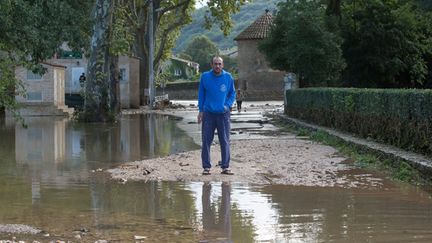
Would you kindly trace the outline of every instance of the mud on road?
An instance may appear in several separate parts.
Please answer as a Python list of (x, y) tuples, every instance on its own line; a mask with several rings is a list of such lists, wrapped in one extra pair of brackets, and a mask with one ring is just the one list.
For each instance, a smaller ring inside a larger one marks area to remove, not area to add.
[[(340, 155), (334, 148), (314, 142), (305, 137), (301, 137), (284, 132), (277, 127), (269, 128), (273, 124), (265, 125), (269, 119), (265, 114), (277, 112), (281, 112), (282, 103), (274, 102), (273, 104), (263, 103), (252, 103), (246, 104), (243, 113), (232, 112), (233, 132), (231, 139), (231, 161), (230, 168), (235, 175), (220, 175), (221, 169), (216, 166), (220, 158), (219, 144), (214, 144), (211, 151), (212, 164), (211, 175), (202, 175), (200, 150), (189, 151), (164, 157), (125, 163), (108, 171), (113, 179), (123, 183), (130, 181), (220, 181), (239, 182), (259, 184), (275, 184), (309, 186), (343, 187), (348, 188), (380, 185), (380, 179), (364, 173), (355, 174), (353, 166), (345, 162), (350, 159)], [(182, 109), (168, 109), (156, 112), (177, 116), (182, 118), (178, 126), (192, 136), (196, 142), (200, 145), (200, 132), (197, 128), (196, 120), (197, 110), (195, 105), (191, 104)], [(256, 132), (261, 129), (252, 124), (261, 124), (262, 133)], [(214, 139), (217, 143), (217, 135)]]

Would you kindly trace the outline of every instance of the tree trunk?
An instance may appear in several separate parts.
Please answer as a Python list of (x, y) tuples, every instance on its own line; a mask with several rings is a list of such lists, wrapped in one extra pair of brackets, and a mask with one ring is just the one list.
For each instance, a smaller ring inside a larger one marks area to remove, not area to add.
[(109, 0), (96, 0), (92, 15), (92, 19), (94, 19), (93, 34), (91, 39), (90, 56), (88, 64), (88, 77), (86, 81), (84, 100), (85, 98), (83, 117), (84, 121), (112, 121), (117, 113), (119, 108), (117, 96), (118, 88), (118, 57), (112, 56), (109, 52), (110, 34), (113, 18), (113, 2)]
[(144, 90), (148, 90), (149, 85), (148, 78), (148, 51), (147, 42), (145, 38), (145, 33), (142, 32), (144, 31), (139, 30), (136, 32), (135, 49), (135, 55), (140, 58), (139, 64), (140, 68), (139, 82), (140, 90), (140, 105), (144, 105), (148, 104), (148, 91), (146, 94)]

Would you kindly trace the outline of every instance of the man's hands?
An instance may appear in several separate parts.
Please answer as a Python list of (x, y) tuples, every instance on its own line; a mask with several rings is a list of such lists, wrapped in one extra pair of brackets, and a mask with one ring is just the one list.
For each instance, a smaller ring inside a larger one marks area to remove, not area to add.
[(197, 117), (198, 124), (200, 124), (202, 121), (203, 116), (203, 112), (199, 112), (198, 116)]

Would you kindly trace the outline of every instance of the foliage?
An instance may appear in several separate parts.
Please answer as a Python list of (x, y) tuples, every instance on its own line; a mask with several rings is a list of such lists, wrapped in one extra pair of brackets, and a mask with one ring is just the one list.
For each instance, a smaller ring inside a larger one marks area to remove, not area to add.
[(419, 6), (425, 9), (426, 10), (427, 10), (431, 11), (432, 9), (432, 1), (428, 0), (418, 0), (418, 2)]
[(0, 97), (0, 105), (12, 110), (17, 108), (14, 97), (14, 88), (20, 93), (24, 92), (18, 80), (15, 80), (14, 71), (15, 66), (20, 65), (39, 73), (43, 73), (44, 69), (39, 63), (44, 60), (51, 57), (57, 52), (64, 41), (68, 41), (71, 47), (85, 46), (89, 32), (89, 18), (85, 17), (88, 12), (85, 11), (91, 2), (90, 0), (82, 0), (78, 1), (72, 0), (63, 1), (49, 0), (36, 0), (32, 1), (18, 0), (4, 0), (0, 2), (0, 56), (0, 88), (1, 92)]
[(210, 64), (213, 57), (218, 54), (219, 51), (215, 44), (208, 38), (205, 36), (198, 36), (193, 39), (185, 50), (185, 54), (189, 55), (192, 59), (192, 61), (197, 62), (199, 65), (201, 73), (202, 72), (210, 70), (211, 68)]
[(312, 89), (306, 89), (290, 90), (286, 93), (287, 97), (286, 112), (291, 116), (322, 125), (332, 127), (352, 133), (353, 133), (365, 138), (373, 138), (380, 142), (388, 143), (402, 148), (419, 152), (426, 154), (432, 154), (432, 112), (430, 108), (432, 105), (432, 90), (401, 89), (340, 89), (334, 88), (332, 89), (314, 88)]
[[(170, 57), (172, 49), (179, 34), (182, 27), (191, 21), (191, 15), (194, 8), (195, 0), (171, 0), (167, 1), (157, 0), (153, 0), (153, 13), (154, 25), (153, 25), (155, 45), (153, 66), (155, 71), (159, 69), (159, 67), (163, 61)], [(132, 48), (132, 53), (136, 56), (140, 58), (140, 83), (141, 87), (149, 87), (148, 77), (149, 43), (149, 25), (148, 23), (149, 1), (141, 0), (118, 0), (122, 5), (127, 6), (129, 14), (128, 19), (129, 24), (134, 31), (135, 39)], [(244, 4), (244, 0), (211, 0), (206, 3), (214, 10), (208, 13), (213, 24), (219, 24), (220, 28), (227, 32), (231, 29), (230, 16), (238, 11), (240, 6)], [(144, 89), (141, 89), (141, 101), (144, 102)]]
[(245, 0), (233, 1), (208, 0), (207, 3), (208, 9), (204, 17), (205, 21), (205, 25), (204, 25), (207, 29), (211, 28), (214, 23), (219, 24), (220, 28), (226, 37), (233, 26), (233, 23), (229, 14), (227, 15), (230, 11), (234, 10), (234, 12), (238, 12), (240, 10), (240, 6), (246, 2)]
[(16, 118), (20, 118), (17, 111), (18, 105), (15, 101), (15, 95), (24, 95), (24, 88), (20, 80), (15, 79), (15, 73), (13, 68), (13, 60), (10, 58), (0, 53), (1, 60), (0, 63), (0, 108), (6, 108), (12, 112)]
[(155, 77), (155, 83), (156, 87), (160, 87), (165, 88), (166, 84), (169, 82), (170, 78), (170, 74), (166, 72), (160, 72), (162, 73), (157, 73)]
[(344, 56), (347, 62), (346, 78), (352, 85), (372, 87), (413, 87), (424, 82), (428, 71), (427, 63), (425, 59), (426, 55), (430, 55), (432, 49), (431, 40), (431, 19), (430, 15), (415, 7), (412, 1), (397, 0), (393, 1), (383, 1), (379, 0), (373, 1), (364, 0), (344, 6), (344, 21), (342, 25), (342, 31), (345, 41), (343, 46)]
[(128, 18), (130, 18), (130, 13), (125, 5), (118, 4), (114, 10), (114, 15), (112, 31), (110, 43), (110, 54), (117, 56), (124, 54), (130, 54), (130, 48), (133, 43), (135, 38), (134, 34), (135, 34), (131, 26), (129, 25)]
[(207, 36), (210, 40), (216, 44), (219, 49), (228, 49), (236, 46), (234, 38), (260, 16), (263, 14), (265, 9), (275, 10), (277, 3), (283, 0), (255, 0), (246, 2), (246, 4), (240, 7), (240, 11), (237, 13), (232, 15), (232, 21), (233, 23), (231, 32), (225, 36), (222, 30), (216, 25), (209, 29), (204, 28), (206, 19), (205, 17), (210, 11), (208, 7), (203, 7), (194, 11), (192, 14), (192, 22), (181, 29), (181, 32), (173, 51), (176, 53), (182, 52), (194, 37), (203, 35)]
[[(174, 81), (179, 79), (184, 80), (192, 80), (196, 77), (197, 73), (194, 67), (189, 66), (187, 62), (186, 61), (188, 60), (180, 60), (176, 58), (172, 58), (168, 61), (166, 61), (165, 66), (167, 66), (162, 72), (161, 74), (165, 76), (169, 81)], [(175, 73), (178, 72), (180, 73)]]
[(281, 70), (289, 71), (299, 74), (304, 80), (303, 85), (312, 86), (322, 85), (323, 81), (327, 83), (338, 78), (345, 65), (342, 56), (342, 52), (340, 48), (342, 40), (337, 34), (330, 32), (327, 28), (325, 21), (325, 6), (318, 1), (298, 0), (289, 0), (284, 3), (279, 4), (279, 11), (276, 16), (274, 21), (274, 25), (268, 37), (259, 43), (259, 48), (266, 56), (272, 67)]
[(181, 54), (180, 52), (177, 56), (182, 59), (188, 60), (192, 60), (192, 57), (189, 55), (183, 52)]
[(222, 60), (223, 58), (224, 65), (224, 69), (231, 73), (234, 79), (237, 79), (238, 77), (238, 67), (236, 59), (229, 57), (230, 56), (221, 55)]

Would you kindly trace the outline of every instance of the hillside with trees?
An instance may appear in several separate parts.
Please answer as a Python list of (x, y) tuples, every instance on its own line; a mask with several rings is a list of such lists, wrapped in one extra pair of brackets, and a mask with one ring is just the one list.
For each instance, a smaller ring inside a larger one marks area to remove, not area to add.
[(275, 11), (277, 8), (276, 4), (282, 0), (256, 0), (242, 6), (239, 13), (232, 15), (233, 24), (234, 24), (231, 32), (225, 37), (219, 26), (214, 26), (209, 30), (205, 29), (204, 25), (205, 21), (204, 17), (209, 8), (205, 7), (195, 10), (192, 16), (192, 23), (184, 27), (181, 31), (181, 33), (177, 41), (175, 48), (173, 49), (174, 53), (178, 53), (182, 51), (187, 47), (188, 43), (198, 36), (203, 35), (207, 36), (210, 40), (216, 44), (218, 48), (222, 50), (231, 48), (236, 45), (234, 38), (257, 18), (265, 12), (265, 8), (271, 11)]

